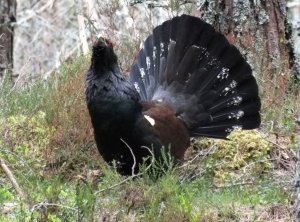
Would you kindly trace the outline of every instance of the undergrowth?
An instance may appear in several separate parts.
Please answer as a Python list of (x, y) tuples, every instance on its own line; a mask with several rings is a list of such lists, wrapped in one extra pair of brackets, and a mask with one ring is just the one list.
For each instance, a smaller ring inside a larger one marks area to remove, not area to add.
[(261, 75), (257, 78), (258, 80), (258, 84), (260, 87), (260, 91), (262, 98), (262, 118), (263, 128), (266, 132), (279, 134), (284, 135), (291, 135), (294, 133), (297, 126), (295, 121), (297, 116), (300, 109), (299, 103), (300, 95), (299, 78), (293, 73), (282, 73), (278, 75), (271, 77), (268, 70), (263, 70)]
[[(263, 126), (259, 131), (234, 131), (227, 140), (197, 139), (187, 153), (186, 160), (181, 166), (171, 167), (158, 180), (153, 180), (144, 172), (145, 176), (125, 178), (117, 174), (114, 168), (106, 165), (98, 153), (93, 138), (92, 129), (84, 98), (84, 74), (87, 69), (88, 59), (80, 56), (62, 67), (53, 77), (47, 80), (41, 80), (29, 87), (14, 89), (8, 82), (0, 91), (0, 103), (3, 108), (0, 114), (0, 157), (11, 170), (26, 194), (26, 198), (22, 198), (12, 185), (8, 176), (0, 171), (0, 221), (148, 221), (275, 221), (279, 219), (290, 222), (293, 216), (291, 208), (292, 194), (289, 186), (282, 186), (280, 181), (271, 176), (278, 171), (288, 172), (287, 168), (282, 168), (282, 159), (289, 155), (290, 144), (293, 142), (290, 134), (294, 134), (294, 119), (298, 108), (295, 103), (298, 98), (297, 88), (291, 84), (289, 89), (283, 91), (275, 86), (272, 96), (263, 92)], [(283, 144), (278, 138), (285, 135)], [(173, 165), (172, 161), (166, 164)]]

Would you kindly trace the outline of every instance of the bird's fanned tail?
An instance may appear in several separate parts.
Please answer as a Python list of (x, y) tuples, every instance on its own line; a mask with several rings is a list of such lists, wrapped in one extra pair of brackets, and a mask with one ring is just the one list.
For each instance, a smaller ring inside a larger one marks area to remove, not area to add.
[(147, 38), (130, 73), (130, 81), (134, 84), (142, 99), (146, 101), (154, 100), (166, 103), (174, 109), (178, 118), (182, 119), (188, 129), (191, 136), (204, 136), (224, 138), (235, 128), (252, 129), (260, 126), (260, 102), (257, 84), (250, 67), (238, 50), (226, 40), (224, 36), (217, 32), (208, 24), (195, 17), (184, 15), (172, 19), (155, 28), (152, 35)]

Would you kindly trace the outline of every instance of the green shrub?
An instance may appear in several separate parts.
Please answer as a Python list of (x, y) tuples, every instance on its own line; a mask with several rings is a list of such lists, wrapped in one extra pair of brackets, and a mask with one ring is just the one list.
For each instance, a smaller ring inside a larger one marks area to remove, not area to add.
[(38, 112), (30, 117), (21, 114), (19, 115), (11, 116), (5, 119), (0, 119), (0, 134), (2, 135), (0, 141), (1, 146), (0, 149), (0, 155), (4, 160), (13, 165), (17, 168), (21, 169), (26, 165), (41, 170), (45, 163), (46, 159), (47, 151), (47, 147), (50, 141), (50, 137), (55, 133), (54, 127), (50, 126), (46, 123), (45, 116), (45, 112)]

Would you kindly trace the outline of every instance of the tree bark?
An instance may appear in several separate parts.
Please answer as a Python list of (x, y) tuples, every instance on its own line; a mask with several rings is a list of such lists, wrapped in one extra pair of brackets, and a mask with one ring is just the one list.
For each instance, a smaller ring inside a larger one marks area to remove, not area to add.
[(289, 47), (287, 46), (285, 25), (286, 25), (286, 0), (262, 0), (258, 1), (252, 0), (217, 0), (211, 1), (205, 0), (200, 9), (200, 16), (209, 23), (213, 25), (217, 30), (226, 35), (226, 36), (230, 42), (236, 45), (247, 58), (256, 72), (262, 74), (267, 74), (270, 79), (278, 76), (283, 73), (287, 73), (290, 67)]
[(0, 80), (1, 78), (1, 81), (6, 74), (8, 78), (12, 79), (13, 59), (13, 42), (14, 32), (13, 23), (16, 22), (16, 0), (0, 0)]
[(295, 169), (295, 180), (296, 196), (296, 221), (299, 222), (300, 222), (300, 160), (299, 162), (300, 154), (300, 142), (298, 143), (297, 152), (297, 156), (298, 160)]

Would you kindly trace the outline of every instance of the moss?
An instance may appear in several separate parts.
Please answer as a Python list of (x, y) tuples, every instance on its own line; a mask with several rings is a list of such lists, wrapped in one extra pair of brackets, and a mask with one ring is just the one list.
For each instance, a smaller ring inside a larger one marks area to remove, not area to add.
[(215, 184), (218, 185), (242, 179), (247, 180), (251, 179), (254, 177), (260, 177), (265, 172), (269, 170), (272, 166), (272, 162), (269, 153), (272, 147), (270, 143), (264, 139), (262, 135), (257, 131), (253, 130), (249, 131), (235, 130), (229, 135), (228, 140), (223, 140), (203, 139), (197, 143), (202, 147), (215, 147), (215, 152), (207, 158), (207, 166), (212, 169)]

